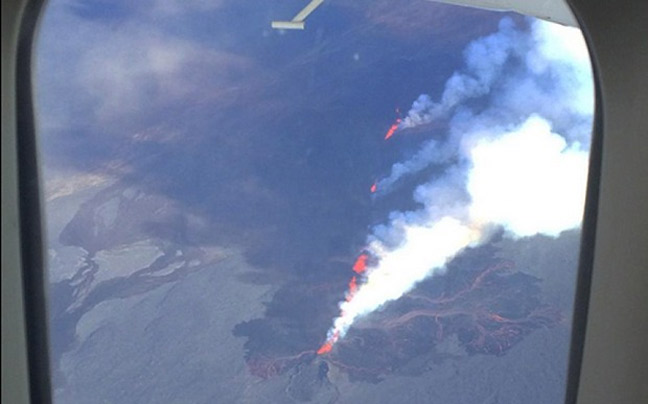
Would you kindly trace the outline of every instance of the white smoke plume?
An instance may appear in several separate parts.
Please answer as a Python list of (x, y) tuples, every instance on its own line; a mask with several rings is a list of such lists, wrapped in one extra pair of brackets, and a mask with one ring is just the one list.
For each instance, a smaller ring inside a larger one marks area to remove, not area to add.
[[(520, 123), (523, 118), (535, 113), (550, 121), (555, 129), (569, 140), (581, 142), (581, 147), (588, 149), (593, 108), (593, 84), (588, 53), (579, 30), (545, 22), (532, 22), (530, 31), (517, 28), (510, 19), (503, 19), (497, 32), (474, 41), (464, 51), (466, 63), (462, 70), (454, 74), (446, 83), (439, 101), (435, 103), (430, 95), (422, 94), (413, 104), (410, 110), (399, 126), (399, 130), (424, 125), (436, 120), (450, 117), (449, 130), (441, 139), (433, 139), (424, 144), (418, 152), (408, 160), (394, 164), (389, 175), (377, 182), (378, 195), (391, 192), (403, 177), (419, 172), (433, 164), (446, 164), (457, 155), (457, 149), (467, 133), (479, 130), (490, 131), (499, 126)], [(466, 105), (472, 102), (486, 104), (485, 108), (477, 113)]]
[[(410, 160), (394, 165), (388, 184), (393, 185), (403, 176), (436, 162), (443, 164), (444, 172), (415, 190), (413, 197), (423, 207), (416, 211), (391, 213), (388, 223), (375, 227), (368, 239), (368, 251), (375, 263), (367, 269), (365, 277), (350, 300), (340, 303), (341, 313), (329, 331), (326, 344), (328, 348), (344, 335), (358, 317), (375, 311), (388, 302), (400, 298), (422, 280), (444, 270), (447, 263), (467, 248), (488, 242), (492, 232), (502, 229), (507, 237), (516, 238), (540, 234), (554, 236), (580, 225), (584, 206), (594, 97), (590, 63), (585, 43), (579, 30), (541, 21), (530, 22), (528, 27), (517, 28), (510, 19), (501, 22), (498, 32), (472, 42), (465, 51), (466, 69), (447, 80), (440, 102), (432, 102), (430, 96), (420, 96), (403, 122), (409, 127), (425, 123), (444, 114), (451, 114), (448, 133), (444, 140), (430, 141)], [(482, 107), (466, 104), (466, 100), (483, 97)]]
[(447, 82), (440, 101), (434, 102), (428, 94), (422, 94), (414, 102), (407, 116), (403, 120), (400, 126), (406, 128), (428, 123), (446, 115), (463, 102), (469, 99), (482, 96), (488, 93), (494, 81), (500, 78), (512, 52), (519, 52), (520, 44), (520, 36), (513, 23), (510, 19), (504, 19), (500, 24), (499, 31), (493, 34), (471, 43), (465, 51), (466, 72), (455, 72)]

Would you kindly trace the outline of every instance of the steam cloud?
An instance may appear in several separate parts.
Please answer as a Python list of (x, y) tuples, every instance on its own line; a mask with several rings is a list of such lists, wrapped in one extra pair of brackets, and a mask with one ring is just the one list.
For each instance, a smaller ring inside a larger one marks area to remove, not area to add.
[[(406, 117), (400, 122), (399, 130), (412, 128), (450, 117), (450, 129), (444, 141), (431, 139), (409, 160), (395, 164), (390, 174), (376, 183), (380, 194), (390, 192), (403, 177), (419, 172), (433, 164), (446, 164), (457, 155), (457, 149), (468, 133), (482, 130), (487, 137), (505, 126), (520, 123), (521, 118), (536, 113), (552, 123), (557, 131), (571, 141), (582, 143), (584, 150), (589, 147), (593, 106), (593, 87), (588, 53), (580, 31), (576, 29), (545, 22), (532, 22), (530, 31), (518, 29), (510, 19), (503, 19), (497, 32), (474, 41), (464, 50), (465, 68), (461, 71), (455, 72), (446, 83), (440, 101), (434, 102), (429, 95), (423, 94), (414, 102)], [(485, 102), (489, 105), (478, 113), (468, 108), (467, 104)]]
[(428, 141), (411, 159), (394, 165), (390, 176), (377, 183), (380, 191), (388, 190), (404, 177), (436, 163), (444, 172), (416, 189), (413, 198), (423, 207), (416, 211), (392, 212), (387, 223), (374, 228), (368, 239), (367, 252), (373, 259), (359, 278), (352, 295), (340, 304), (341, 314), (335, 320), (319, 353), (329, 352), (336, 341), (344, 336), (355, 320), (402, 296), (425, 278), (445, 270), (445, 265), (464, 249), (487, 242), (493, 232), (503, 228), (507, 237), (516, 238), (537, 235), (558, 236), (562, 231), (578, 227), (581, 223), (585, 196), (591, 128), (594, 107), (593, 86), (588, 52), (579, 30), (541, 21), (530, 21), (527, 27), (516, 27), (511, 19), (502, 19), (498, 32), (472, 42), (465, 51), (465, 70), (451, 75), (438, 102), (427, 95), (421, 95), (401, 123), (401, 128), (419, 126), (443, 117), (449, 118), (449, 129), (444, 139)]

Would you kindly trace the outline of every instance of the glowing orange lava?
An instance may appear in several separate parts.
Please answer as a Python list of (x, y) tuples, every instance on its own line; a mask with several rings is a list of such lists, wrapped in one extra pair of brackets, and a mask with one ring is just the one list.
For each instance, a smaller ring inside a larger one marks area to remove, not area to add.
[(367, 263), (366, 262), (368, 258), (368, 254), (361, 254), (357, 259), (353, 266), (353, 271), (359, 274), (360, 274), (366, 271), (366, 267)]
[(326, 354), (332, 350), (332, 343), (330, 342), (326, 342), (317, 350), (317, 354), (320, 355)]
[(394, 132), (395, 133), (399, 126), (402, 120), (400, 119), (402, 118), (397, 118), (394, 124), (393, 123), (387, 132), (384, 139), (386, 140), (393, 136)]
[(333, 347), (333, 346), (337, 341), (339, 337), (339, 332), (337, 331), (315, 352), (319, 355), (322, 355), (327, 353), (331, 351)]
[(352, 299), (357, 290), (357, 280), (356, 276), (353, 276), (349, 282), (348, 286), (349, 288), (349, 292), (348, 292), (346, 300), (349, 301)]
[[(316, 352), (319, 355), (323, 355), (332, 351), (333, 346), (339, 338), (339, 331), (335, 331)], [(357, 274), (361, 274), (365, 272), (367, 268), (367, 259), (369, 258), (367, 254), (361, 254), (355, 262), (352, 269)], [(354, 275), (350, 280), (348, 286), (348, 292), (346, 296), (346, 301), (348, 302), (352, 300), (358, 289), (358, 278)], [(393, 136), (398, 129), (402, 121), (399, 108), (396, 108), (396, 112), (398, 116), (388, 130), (384, 138), (386, 140)], [(375, 193), (377, 190), (377, 182), (374, 182), (370, 188), (370, 193)], [(344, 311), (343, 309), (340, 316), (344, 316)]]

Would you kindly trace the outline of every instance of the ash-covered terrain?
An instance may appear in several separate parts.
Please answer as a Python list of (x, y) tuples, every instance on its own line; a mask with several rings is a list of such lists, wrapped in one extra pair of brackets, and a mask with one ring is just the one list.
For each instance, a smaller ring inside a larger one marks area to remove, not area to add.
[[(300, 277), (250, 265), (242, 253), (233, 248), (192, 244), (190, 234), (200, 234), (204, 222), (182, 212), (171, 202), (119, 184), (94, 185), (50, 202), (50, 208), (77, 210), (74, 215), (61, 218), (65, 225), (57, 228), (53, 219), (49, 237), (59, 232), (59, 240), (50, 244), (52, 342), (57, 402), (261, 402), (270, 394), (275, 402), (350, 402), (383, 389), (376, 402), (392, 402), (405, 393), (414, 402), (425, 402), (432, 397), (468, 401), (486, 394), (494, 397), (491, 402), (560, 399), (569, 335), (571, 267), (575, 265), (578, 232), (568, 233), (557, 239), (539, 238), (515, 242), (502, 239), (489, 246), (471, 250), (451, 263), (445, 273), (429, 279), (399, 300), (360, 321), (329, 355), (315, 355), (345, 285), (346, 273), (353, 256), (332, 259), (329, 265), (339, 267), (338, 277)], [(540, 390), (528, 389), (527, 373), (550, 387)], [(434, 394), (421, 392), (435, 386)], [(486, 380), (481, 372), (490, 371)]]
[[(451, 264), (445, 274), (433, 277), (402, 298), (360, 322), (337, 346), (335, 351), (321, 359), (349, 374), (349, 379), (377, 383), (392, 373), (416, 376), (430, 370), (430, 364), (479, 354), (502, 356), (536, 329), (547, 329), (560, 325), (564, 318), (563, 309), (548, 304), (542, 293), (541, 279), (516, 269), (513, 262), (494, 259), (496, 248), (491, 247), (469, 252)], [(242, 323), (235, 328), (235, 335), (248, 337), (247, 348), (247, 362), (251, 373), (266, 379), (287, 372), (300, 365), (314, 361), (315, 353), (312, 349), (292, 356), (284, 354), (297, 347), (294, 342), (304, 338), (304, 346), (320, 328), (314, 317), (301, 315), (305, 303), (325, 299), (326, 288), (307, 288), (294, 285), (278, 293), (273, 301), (268, 304), (265, 318)], [(284, 331), (277, 325), (291, 323), (296, 334), (281, 338), (272, 333)], [(317, 307), (310, 307), (309, 313), (318, 313)]]

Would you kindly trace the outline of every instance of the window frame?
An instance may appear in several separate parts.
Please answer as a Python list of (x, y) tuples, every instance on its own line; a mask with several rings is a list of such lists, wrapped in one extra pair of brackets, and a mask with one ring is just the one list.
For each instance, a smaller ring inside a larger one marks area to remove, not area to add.
[[(2, 242), (3, 246), (2, 279), (15, 282), (5, 288), (16, 288), (17, 294), (6, 295), (3, 284), (3, 312), (2, 398), (8, 402), (23, 402), (19, 392), (14, 395), (10, 390), (21, 388), (7, 383), (28, 383), (30, 402), (51, 403), (51, 380), (48, 332), (47, 300), (38, 159), (38, 146), (34, 116), (32, 78), (32, 50), (45, 0), (9, 0), (2, 3), (3, 25), (3, 70), (3, 162)], [(648, 30), (637, 23), (646, 7), (638, 0), (619, 2), (593, 2), (585, 0), (567, 0), (578, 20), (589, 47), (593, 65), (596, 93), (596, 104), (585, 212), (583, 224), (569, 359), (566, 400), (567, 404), (584, 403), (594, 389), (592, 383), (583, 379), (601, 360), (588, 342), (600, 338), (614, 342), (615, 334), (603, 335), (587, 319), (611, 318), (614, 310), (607, 313), (591, 311), (593, 303), (604, 298), (605, 289), (597, 278), (616, 269), (601, 267), (599, 255), (606, 254), (605, 263), (611, 259), (623, 265), (623, 251), (609, 248), (598, 252), (595, 245), (603, 240), (610, 242), (609, 227), (601, 228), (601, 220), (608, 222), (619, 215), (636, 215), (642, 205), (642, 197), (648, 193), (648, 183), (634, 173), (633, 189), (620, 195), (612, 195), (613, 188), (610, 184), (621, 175), (631, 175), (636, 166), (623, 167), (625, 155), (639, 155), (642, 144), (628, 144), (632, 135), (648, 127), (648, 114), (616, 109), (604, 101), (617, 99), (625, 87), (612, 79), (619, 75), (609, 73), (623, 64), (630, 65), (624, 71), (648, 71), (648, 58), (641, 59), (641, 53), (648, 47), (637, 42), (629, 45), (637, 54), (632, 60), (611, 60), (612, 47), (622, 42), (631, 31), (648, 38)], [(637, 379), (620, 380), (618, 375), (595, 389), (607, 389), (607, 395), (619, 394), (624, 397), (634, 394), (639, 398), (646, 386)], [(626, 307), (633, 297), (631, 279), (645, 280), (632, 264), (646, 258), (646, 251), (636, 251), (636, 256), (630, 258), (630, 276), (620, 282), (617, 289), (630, 291), (627, 301), (618, 303), (618, 307)], [(10, 331), (15, 332), (16, 356), (26, 352), (28, 380), (22, 380), (18, 362), (9, 363), (4, 355)], [(642, 348), (631, 344), (614, 347), (623, 352), (638, 352), (627, 362), (627, 367), (640, 375), (646, 366)], [(632, 227), (624, 229), (629, 236), (638, 237), (648, 245), (647, 226), (637, 219)], [(646, 321), (641, 322), (639, 309), (616, 322), (623, 324), (638, 321), (637, 333), (646, 329)], [(19, 246), (11, 246), (8, 233), (19, 234)], [(17, 309), (18, 317), (6, 317), (5, 306)], [(20, 319), (21, 303), (7, 299), (19, 296), (21, 291), (24, 309)], [(5, 183), (5, 169), (8, 177), (15, 176), (17, 184)], [(601, 200), (620, 199), (613, 204), (601, 205)], [(636, 98), (636, 103), (646, 99), (647, 90)], [(629, 25), (630, 29), (608, 29), (622, 24)], [(5, 214), (19, 213), (17, 218), (5, 219)], [(627, 210), (614, 210), (624, 203), (629, 203)], [(637, 88), (647, 89), (645, 77)], [(648, 140), (643, 136), (643, 147), (648, 150)], [(618, 246), (630, 241), (618, 240), (613, 243)], [(21, 347), (21, 329), (26, 333)], [(630, 133), (622, 124), (630, 122)], [(5, 115), (16, 125), (6, 121)], [(646, 157), (642, 167), (648, 166)]]

